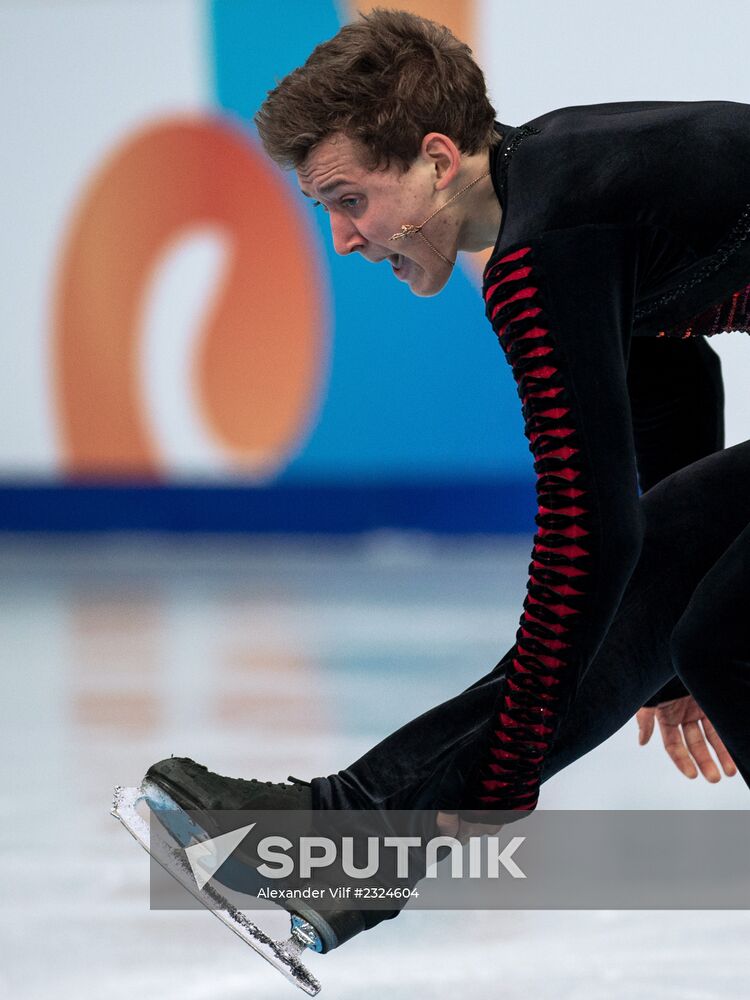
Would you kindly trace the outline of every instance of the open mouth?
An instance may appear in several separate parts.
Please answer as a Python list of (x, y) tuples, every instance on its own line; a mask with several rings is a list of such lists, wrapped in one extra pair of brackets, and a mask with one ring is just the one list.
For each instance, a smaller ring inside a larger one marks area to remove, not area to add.
[(400, 254), (389, 255), (389, 260), (393, 269), (394, 273), (398, 276), (404, 266), (405, 262), (405, 258)]

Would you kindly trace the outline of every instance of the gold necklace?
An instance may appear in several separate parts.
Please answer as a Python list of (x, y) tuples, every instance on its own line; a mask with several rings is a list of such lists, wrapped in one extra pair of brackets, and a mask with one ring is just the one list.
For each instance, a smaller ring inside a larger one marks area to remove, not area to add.
[(438, 256), (451, 267), (455, 265), (456, 261), (452, 261), (444, 255), (433, 245), (422, 231), (424, 226), (441, 211), (449, 205), (457, 198), (483, 179), (491, 175), (489, 171), (476, 178), (457, 192), (442, 205), (437, 209), (419, 226), (415, 226), (410, 224), (402, 225), (400, 231), (392, 235), (388, 241), (394, 241), (413, 236), (418, 234), (434, 253)]

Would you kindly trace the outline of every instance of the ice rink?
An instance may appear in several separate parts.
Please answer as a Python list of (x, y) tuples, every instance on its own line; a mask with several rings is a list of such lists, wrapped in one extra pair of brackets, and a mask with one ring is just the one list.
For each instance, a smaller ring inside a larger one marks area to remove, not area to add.
[[(378, 534), (358, 541), (203, 539), (52, 540), (5, 538), (0, 548), (2, 645), (6, 667), (2, 701), (2, 942), (0, 996), (21, 1000), (84, 998), (190, 1000), (303, 996), (205, 912), (153, 912), (148, 909), (148, 859), (108, 813), (114, 784), (137, 784), (149, 763), (173, 753), (193, 757), (224, 774), (282, 780), (290, 773), (306, 778), (340, 769), (409, 718), (462, 689), (489, 669), (512, 643), (526, 582), (528, 540), (435, 541), (428, 538)], [(662, 911), (406, 912), (326, 956), (310, 955), (309, 964), (329, 998), (498, 996), (516, 998), (728, 1000), (747, 996), (749, 912)], [(680, 776), (656, 739), (642, 749), (633, 721), (603, 746), (543, 787), (543, 808), (747, 808), (747, 791), (739, 776), (714, 785)], [(274, 928), (281, 936), (288, 922), (280, 913)]]

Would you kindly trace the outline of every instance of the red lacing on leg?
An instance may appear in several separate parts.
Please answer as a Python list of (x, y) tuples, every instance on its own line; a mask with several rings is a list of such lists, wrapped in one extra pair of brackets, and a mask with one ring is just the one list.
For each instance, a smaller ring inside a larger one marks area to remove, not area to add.
[(685, 339), (695, 336), (712, 336), (724, 332), (737, 331), (750, 333), (750, 285), (747, 285), (722, 302), (698, 314), (686, 323), (678, 324), (659, 331), (656, 337), (664, 337)]
[(559, 691), (572, 665), (568, 655), (572, 646), (571, 635), (587, 597), (586, 578), (590, 572), (590, 512), (581, 460), (567, 392), (557, 364), (556, 346), (544, 315), (530, 247), (524, 247), (492, 263), (485, 275), (486, 311), (514, 373), (537, 478), (538, 508), (529, 582), (516, 640), (516, 654), (509, 665), (490, 738), (489, 759), (481, 762), (473, 799), (488, 808), (533, 809), (538, 799), (540, 767), (554, 737), (563, 705)]

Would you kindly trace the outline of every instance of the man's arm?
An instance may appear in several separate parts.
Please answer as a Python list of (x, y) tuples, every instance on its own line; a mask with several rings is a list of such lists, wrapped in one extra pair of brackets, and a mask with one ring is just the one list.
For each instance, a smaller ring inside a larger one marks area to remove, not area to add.
[(678, 339), (641, 337), (632, 339), (628, 367), (627, 382), (630, 399), (639, 481), (644, 492), (670, 474), (724, 447), (724, 393), (720, 360), (704, 338)]
[(494, 257), (485, 271), (484, 294), (488, 316), (515, 378), (536, 475), (537, 514), (526, 596), (516, 638), (515, 653), (498, 687), (498, 694), (473, 772), (468, 777), (461, 811), (463, 820), (482, 822), (478, 814), (487, 809), (530, 811), (536, 807), (544, 763), (583, 678), (612, 622), (640, 553), (643, 532), (631, 414), (627, 384), (627, 356), (637, 273), (638, 235), (629, 227), (587, 225), (543, 233)]
[[(724, 447), (724, 392), (720, 359), (703, 337), (685, 339), (661, 338), (632, 338), (627, 377), (631, 408), (639, 483), (644, 492), (673, 472)], [(676, 675), (645, 704), (650, 707), (689, 694)]]

